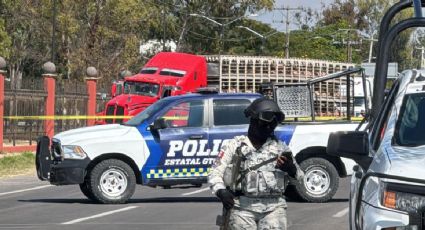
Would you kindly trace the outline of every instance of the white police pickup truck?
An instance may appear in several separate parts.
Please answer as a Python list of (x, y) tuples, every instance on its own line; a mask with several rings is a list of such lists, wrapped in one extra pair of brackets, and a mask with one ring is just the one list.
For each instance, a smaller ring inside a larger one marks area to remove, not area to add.
[[(133, 195), (136, 184), (167, 187), (180, 184), (190, 184), (199, 186), (207, 182), (207, 174), (217, 155), (222, 144), (233, 137), (247, 132), (249, 120), (245, 117), (243, 111), (252, 101), (261, 96), (260, 94), (222, 94), (210, 93), (197, 93), (165, 98), (157, 102), (124, 124), (114, 124), (81, 128), (59, 133), (51, 140), (47, 137), (40, 137), (37, 144), (36, 162), (38, 175), (41, 180), (46, 180), (55, 185), (79, 184), (82, 192), (90, 199), (102, 203), (124, 203)], [(354, 161), (347, 159), (326, 155), (326, 146), (329, 133), (338, 130), (354, 130), (357, 124), (352, 122), (341, 124), (331, 123), (309, 122), (311, 123), (283, 124), (277, 127), (275, 133), (278, 138), (289, 144), (299, 164), (305, 171), (304, 183), (295, 185), (295, 191), (305, 200), (315, 202), (324, 202), (332, 198), (338, 187), (339, 177), (344, 177), (350, 174)]]

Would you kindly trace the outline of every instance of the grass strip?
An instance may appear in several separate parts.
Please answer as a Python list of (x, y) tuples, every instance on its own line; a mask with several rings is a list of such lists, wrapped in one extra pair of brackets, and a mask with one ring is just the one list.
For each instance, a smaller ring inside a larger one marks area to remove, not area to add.
[(4, 177), (16, 175), (25, 174), (32, 172), (35, 170), (35, 154), (34, 154), (30, 152), (26, 152), (18, 154), (7, 156), (9, 155), (3, 156), (5, 157), (0, 158), (0, 177)]

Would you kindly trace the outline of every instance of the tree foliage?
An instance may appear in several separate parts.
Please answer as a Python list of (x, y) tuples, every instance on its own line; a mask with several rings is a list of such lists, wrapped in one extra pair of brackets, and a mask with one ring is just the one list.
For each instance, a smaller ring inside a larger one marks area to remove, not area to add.
[[(224, 24), (246, 13), (262, 9), (269, 9), (273, 6), (274, 0), (250, 0), (246, 1), (226, 0), (222, 1), (180, 0), (165, 0), (159, 1), (147, 0), (39, 0), (35, 1), (25, 0), (0, 0), (0, 54), (8, 58), (11, 79), (20, 79), (23, 75), (41, 76), (40, 68), (44, 62), (54, 61), (57, 66), (59, 75), (63, 78), (82, 80), (85, 76), (85, 69), (89, 66), (95, 66), (99, 71), (100, 85), (108, 85), (121, 69), (128, 69), (136, 73), (149, 57), (142, 57), (139, 52), (140, 44), (152, 39), (178, 41), (180, 50), (193, 53), (215, 53), (221, 48), (219, 41), (225, 40), (218, 36), (218, 29), (201, 18), (193, 17), (189, 14), (197, 13), (211, 17)], [(233, 31), (234, 25), (229, 25), (224, 29)], [(231, 48), (226, 45), (226, 50)]]
[(11, 40), (5, 30), (5, 24), (4, 20), (0, 18), (0, 56), (7, 57), (5, 58), (9, 57), (10, 53)]
[[(300, 28), (287, 34), (275, 30), (271, 26), (254, 20), (246, 15), (263, 10), (272, 10), (275, 0), (248, 0), (244, 1), (230, 0), (105, 0), (0, 0), (0, 54), (8, 59), (9, 73), (12, 79), (19, 79), (23, 76), (40, 76), (42, 63), (54, 60), (61, 77), (82, 81), (85, 76), (85, 71), (88, 66), (95, 66), (99, 71), (100, 85), (108, 85), (123, 68), (136, 73), (152, 53), (143, 56), (139, 53), (140, 45), (155, 38), (162, 45), (167, 41), (176, 41), (178, 51), (200, 54), (230, 54), (284, 56), (286, 37), (290, 38), (290, 57), (322, 59), (337, 61), (348, 61), (348, 43), (352, 49), (351, 55), (353, 62), (359, 63), (367, 59), (369, 52), (369, 38), (374, 34), (386, 9), (397, 0), (338, 0), (324, 7), (322, 12), (315, 12), (309, 8), (292, 15), (292, 19)], [(412, 58), (413, 48), (409, 34), (405, 33), (394, 43), (392, 61), (399, 62), (401, 66), (415, 63)], [(412, 15), (412, 10), (406, 10), (395, 21)], [(239, 26), (245, 26), (257, 32), (256, 34)]]

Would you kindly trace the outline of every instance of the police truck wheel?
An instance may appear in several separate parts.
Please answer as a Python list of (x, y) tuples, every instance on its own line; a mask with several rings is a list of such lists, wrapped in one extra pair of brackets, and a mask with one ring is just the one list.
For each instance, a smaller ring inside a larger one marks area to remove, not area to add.
[(126, 203), (133, 194), (135, 190), (136, 180), (134, 172), (130, 166), (124, 162), (120, 160), (114, 159), (108, 159), (110, 160), (105, 160), (96, 165), (90, 173), (90, 187), (93, 193), (93, 197), (97, 202), (107, 204), (119, 204)]
[(310, 202), (326, 202), (332, 198), (335, 194), (338, 188), (339, 184), (339, 178), (338, 173), (334, 165), (325, 159), (321, 158), (310, 158), (300, 163), (300, 168), (304, 171), (305, 177), (304, 175), (303, 183), (295, 183), (295, 189), (301, 199)]

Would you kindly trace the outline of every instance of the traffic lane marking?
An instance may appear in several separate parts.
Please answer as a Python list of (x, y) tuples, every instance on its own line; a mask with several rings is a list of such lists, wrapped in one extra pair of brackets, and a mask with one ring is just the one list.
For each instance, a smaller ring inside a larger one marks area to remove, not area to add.
[(58, 224), (50, 223), (52, 224), (4, 224), (6, 225), (0, 224), (0, 229), (8, 229), (6, 230), (15, 229), (49, 229), (45, 227), (52, 226), (54, 226)]
[(348, 207), (344, 209), (334, 215), (333, 216), (333, 217), (338, 218), (345, 216), (348, 212), (349, 211)]
[(82, 218), (75, 219), (70, 221), (61, 223), (63, 225), (68, 225), (77, 223), (91, 219), (102, 217), (113, 214), (120, 212), (122, 212), (130, 210), (136, 208), (138, 208), (138, 206), (130, 206), (128, 207), (116, 210), (105, 212), (91, 216), (86, 217)]
[(187, 196), (203, 192), (211, 189), (208, 187), (205, 188), (201, 189), (186, 193), (183, 193), (182, 196)]
[(25, 192), (30, 191), (37, 190), (49, 187), (52, 187), (52, 185), (42, 185), (44, 186), (39, 186), (31, 188), (25, 189), (16, 190), (7, 192), (0, 193), (0, 196), (8, 195), (13, 194)]

